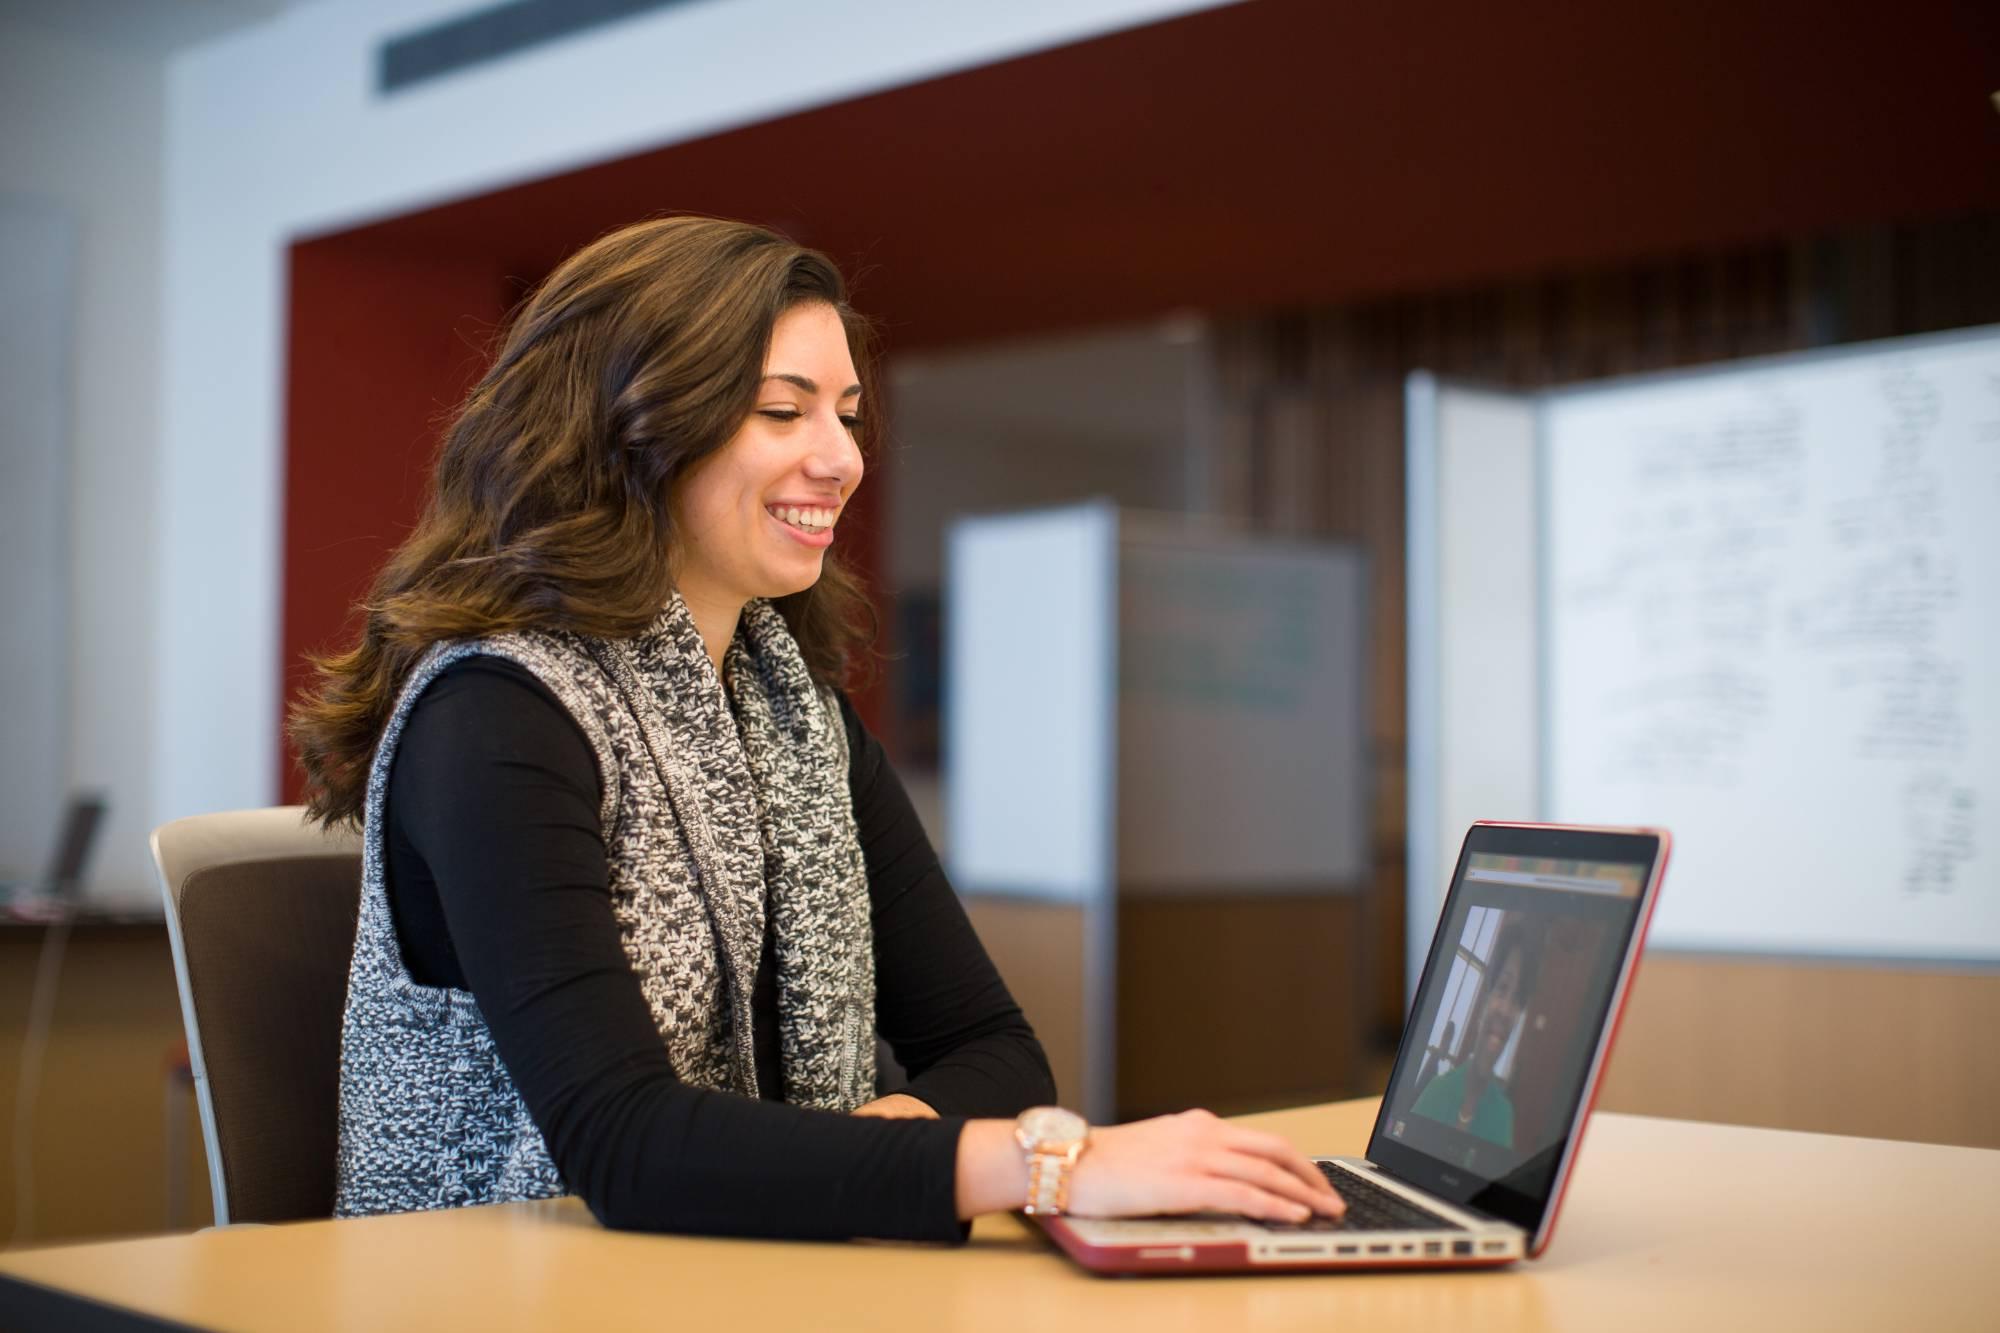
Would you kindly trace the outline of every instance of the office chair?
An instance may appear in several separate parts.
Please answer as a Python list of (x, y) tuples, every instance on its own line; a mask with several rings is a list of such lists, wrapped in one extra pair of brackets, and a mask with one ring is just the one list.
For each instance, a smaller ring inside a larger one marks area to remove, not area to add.
[(339, 1043), (360, 892), (361, 837), (345, 826), (331, 833), (305, 824), (300, 806), (194, 816), (156, 828), (150, 841), (160, 876), (218, 1225), (331, 1216), (335, 1190)]

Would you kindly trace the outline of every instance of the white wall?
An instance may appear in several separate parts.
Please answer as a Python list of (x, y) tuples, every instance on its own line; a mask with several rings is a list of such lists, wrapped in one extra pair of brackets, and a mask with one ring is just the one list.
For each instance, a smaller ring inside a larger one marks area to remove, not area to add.
[(78, 224), (77, 283), (70, 323), (68, 588), (69, 658), (73, 673), (65, 722), (66, 768), (47, 777), (62, 787), (98, 786), (109, 795), (109, 813), (90, 876), (94, 894), (113, 899), (152, 898), (145, 834), (153, 812), (153, 665), (157, 658), (155, 590), (148, 573), (157, 555), (157, 388), (164, 79), (160, 59), (141, 50), (101, 49), (23, 24), (7, 23), (0, 33), (0, 191), (60, 210)]
[(1409, 817), (1406, 991), (1415, 994), (1466, 830), (1477, 819), (1530, 820), (1540, 818), (1540, 691), (1537, 412), (1534, 397), (1443, 383), (1421, 371), (1407, 385)]
[(0, 190), (0, 626), (0, 682), (0, 834), (0, 880), (23, 882), (39, 877), (47, 862), (51, 830), (57, 827), (70, 768), (68, 728), (71, 436), (73, 321), (78, 223), (70, 212), (45, 200)]
[(694, 4), (623, 23), (382, 100), (370, 90), (377, 43), (475, 5), (459, 0), (328, 0), (180, 55), (168, 70), (163, 395), (158, 470), (161, 511), (153, 574), (161, 628), (153, 670), (154, 819), (268, 802), (274, 795), (277, 724), (283, 252), (291, 240), (448, 199), (1210, 6), (1207, 0), (1019, 0), (1004, 6), (941, 6), (910, 0), (877, 0), (865, 6), (774, 0)]

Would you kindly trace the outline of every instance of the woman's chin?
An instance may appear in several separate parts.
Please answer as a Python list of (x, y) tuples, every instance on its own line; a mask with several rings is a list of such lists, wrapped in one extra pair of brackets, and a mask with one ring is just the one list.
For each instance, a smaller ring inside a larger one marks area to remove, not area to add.
[(790, 567), (781, 571), (773, 570), (764, 582), (764, 590), (759, 595), (769, 600), (775, 600), (803, 592), (811, 588), (820, 578), (823, 566), (823, 556), (813, 552), (811, 561), (786, 562)]

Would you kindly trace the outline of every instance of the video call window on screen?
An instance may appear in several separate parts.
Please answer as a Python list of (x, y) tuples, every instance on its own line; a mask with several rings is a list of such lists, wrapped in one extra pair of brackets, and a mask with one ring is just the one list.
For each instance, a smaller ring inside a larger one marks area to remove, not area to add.
[(1467, 1166), (1507, 1167), (1559, 1139), (1567, 1120), (1570, 1097), (1596, 1039), (1594, 998), (1607, 984), (1644, 882), (1642, 866), (1471, 854), (1455, 920), (1448, 925), (1451, 951), (1443, 963), (1442, 984), (1426, 988), (1425, 1045), (1411, 1081), (1401, 1089), (1392, 1137), (1414, 1140)]
[[(1433, 1024), (1418, 1080), (1414, 1113), (1457, 1126), (1492, 1143), (1513, 1146), (1513, 1108), (1505, 1089), (1512, 1076), (1525, 1014), (1522, 1004), (1533, 987), (1537, 950), (1529, 943), (1527, 914), (1476, 906), (1470, 911), (1455, 952), (1442, 1004)], [(1509, 924), (1506, 952), (1496, 952), (1502, 925)]]

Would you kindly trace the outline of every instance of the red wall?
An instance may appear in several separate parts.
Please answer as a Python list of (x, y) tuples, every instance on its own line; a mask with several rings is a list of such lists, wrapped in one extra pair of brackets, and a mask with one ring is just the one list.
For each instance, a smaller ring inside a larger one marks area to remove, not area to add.
[[(2000, 208), (2000, 122), (1987, 98), (2000, 84), (1999, 6), (1917, 0), (1892, 5), (1796, 0), (1702, 6), (1671, 0), (1414, 5), (1397, 0), (1257, 0), (955, 75), (492, 193), (296, 246), (293, 253), (283, 662), (291, 686), (302, 650), (339, 641), (345, 610), (413, 510), (434, 421), (477, 362), (461, 331), (502, 309), (505, 276), (528, 281), (607, 228), (663, 211), (698, 211), (768, 222), (835, 255), (856, 278), (858, 302), (883, 322), (892, 351), (1144, 318), (1177, 309), (1233, 310), (1340, 300), (1727, 246), (1866, 223)], [(857, 543), (863, 565), (880, 568), (873, 540)], [(881, 469), (860, 494), (880, 506)]]
[[(347, 646), (359, 628), (350, 610), (363, 598), (373, 571), (416, 517), (442, 419), (482, 369), (484, 348), (504, 313), (508, 288), (492, 258), (396, 250), (379, 239), (333, 238), (293, 247), (290, 256), (282, 629), (284, 698), (288, 703), (310, 675), (304, 654)], [(283, 798), (299, 800), (300, 775), (288, 744), (280, 755)]]

